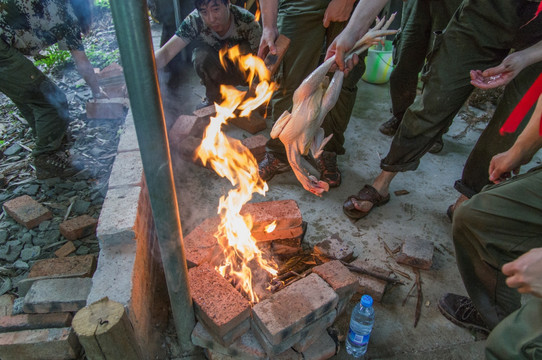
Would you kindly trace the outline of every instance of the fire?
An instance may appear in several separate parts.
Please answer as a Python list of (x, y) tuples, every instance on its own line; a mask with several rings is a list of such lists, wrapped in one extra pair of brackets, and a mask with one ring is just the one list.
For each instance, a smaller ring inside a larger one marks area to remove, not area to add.
[(264, 195), (268, 189), (267, 185), (259, 176), (257, 162), (250, 151), (237, 139), (230, 138), (221, 131), (221, 127), (230, 119), (236, 117), (236, 110), (241, 110), (240, 116), (248, 116), (252, 110), (269, 101), (276, 85), (270, 81), (269, 72), (260, 58), (252, 55), (241, 55), (237, 46), (220, 52), (221, 61), (224, 67), (226, 56), (240, 67), (247, 75), (247, 80), (250, 85), (250, 95), (245, 91), (238, 90), (234, 87), (221, 85), (221, 93), (224, 99), (221, 104), (215, 104), (217, 113), (215, 117), (211, 117), (210, 123), (206, 130), (201, 144), (197, 151), (197, 155), (205, 165), (210, 164), (217, 174), (228, 179), (234, 187), (227, 195), (220, 198), (218, 209), (221, 222), (215, 235), (224, 252), (224, 262), (217, 269), (225, 278), (233, 279), (242, 292), (246, 294), (253, 303), (257, 302), (258, 298), (252, 287), (252, 272), (248, 265), (255, 262), (274, 277), (277, 272), (275, 264), (264, 259), (262, 253), (251, 234), (252, 222), (250, 216), (241, 217), (240, 212), (243, 205), (251, 200), (253, 193)]
[(264, 230), (266, 233), (270, 233), (274, 231), (277, 225), (277, 221), (276, 220), (271, 223), (265, 226)]

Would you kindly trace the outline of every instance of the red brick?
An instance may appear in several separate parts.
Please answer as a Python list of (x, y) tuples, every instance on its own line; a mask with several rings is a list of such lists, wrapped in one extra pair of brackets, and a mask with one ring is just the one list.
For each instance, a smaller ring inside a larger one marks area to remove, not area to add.
[(66, 312), (64, 313), (31, 314), (23, 314), (11, 316), (6, 316), (0, 317), (0, 333), (15, 331), (28, 330), (35, 329), (56, 328), (68, 327), (71, 326), (72, 317), (71, 313)]
[(125, 115), (124, 104), (119, 102), (115, 102), (100, 100), (86, 102), (86, 115), (88, 119), (113, 119), (124, 118)]
[(189, 279), (190, 291), (194, 302), (196, 315), (207, 327), (212, 332), (222, 337), (250, 317), (250, 303), (227, 281), (215, 270), (210, 265), (204, 264), (189, 270)]
[(311, 270), (327, 282), (339, 296), (340, 300), (341, 300), (345, 297), (351, 296), (356, 290), (358, 283), (356, 277), (338, 260), (334, 260), (315, 267)]
[(98, 221), (92, 217), (88, 215), (83, 215), (63, 222), (59, 225), (60, 231), (63, 236), (69, 240), (76, 240), (80, 238), (88, 236), (95, 233)]
[(172, 150), (172, 156), (178, 155), (184, 160), (192, 162), (197, 165), (202, 166), (204, 165), (199, 158), (196, 158), (196, 150), (201, 143), (202, 139), (192, 136), (188, 136), (183, 139), (174, 143), (170, 143)]
[(103, 85), (102, 88), (105, 92), (110, 98), (127, 98), (128, 95), (126, 86), (123, 82), (122, 84)]
[(77, 337), (71, 328), (61, 328), (28, 330), (19, 331), (0, 334), (0, 358), (3, 360), (47, 360), (70, 359), (75, 359), (79, 356), (80, 346)]
[(113, 63), (98, 72), (100, 73), (96, 74), (98, 75), (99, 79), (104, 79), (121, 76), (124, 77), (123, 70), (123, 69), (119, 64)]
[(168, 136), (170, 144), (174, 144), (180, 141), (188, 136), (193, 136), (197, 137), (195, 126), (198, 119), (198, 116), (188, 115), (182, 115), (177, 118), (174, 124), (168, 132)]
[(214, 235), (218, 228), (220, 221), (220, 217), (213, 217), (207, 219), (201, 223), (185, 237), (183, 239), (187, 264), (189, 268), (203, 264), (210, 261), (215, 250), (218, 246), (217, 240)]
[(286, 239), (276, 240), (271, 243), (271, 250), (274, 255), (281, 256), (293, 255), (298, 253), (302, 251), (301, 243), (302, 241), (302, 236), (291, 239)]
[(73, 256), (69, 257), (45, 259), (36, 261), (29, 271), (28, 278), (61, 276), (82, 277), (92, 277), (93, 274), (96, 268), (96, 259), (94, 255), (86, 255), (82, 256)]
[(267, 128), (267, 125), (265, 120), (257, 111), (253, 111), (248, 117), (237, 117), (229, 119), (227, 122), (232, 124), (243, 130), (244, 130), (252, 134), (255, 134)]
[[(387, 283), (386, 281), (375, 278), (371, 276), (357, 273), (353, 272), (358, 281), (357, 293), (360, 295), (368, 294), (375, 300), (373, 301), (380, 303), (384, 294), (386, 289)], [(391, 272), (390, 270), (379, 267), (373, 264), (369, 264), (361, 259), (358, 258), (349, 264), (384, 276), (390, 276)]]
[(335, 355), (336, 351), (336, 344), (335, 342), (326, 331), (323, 331), (318, 339), (314, 341), (311, 347), (303, 352), (303, 360), (323, 360), (328, 359)]
[(288, 48), (290, 43), (290, 39), (285, 36), (281, 34), (275, 42), (276, 50), (276, 55), (268, 54), (264, 60), (264, 62), (269, 71), (271, 76), (275, 73), (279, 66)]
[(241, 141), (243, 145), (249, 149), (258, 162), (262, 160), (265, 153), (266, 149), (267, 138), (263, 135), (258, 135), (246, 138)]
[(75, 245), (70, 241), (68, 241), (60, 248), (56, 251), (54, 252), (55, 256), (60, 257), (65, 257), (76, 251)]
[(214, 104), (200, 109), (195, 110), (192, 114), (201, 119), (207, 119), (211, 117), (216, 115), (216, 111), (215, 106)]
[(4, 203), (3, 207), (7, 214), (11, 216), (14, 220), (29, 229), (33, 228), (44, 221), (52, 218), (52, 212), (26, 194), (8, 201)]
[(303, 221), (299, 207), (295, 200), (281, 200), (277, 201), (271, 201), (245, 204), (239, 213), (244, 216), (245, 215), (250, 214), (252, 218), (253, 226), (251, 230), (253, 234), (258, 233), (265, 232), (265, 227), (276, 221), (276, 227), (275, 231), (291, 229), (301, 226)]
[(411, 238), (403, 242), (401, 252), (397, 255), (396, 260), (399, 263), (416, 267), (422, 269), (427, 270), (431, 268), (434, 248), (434, 246), (432, 242), (415, 237), (416, 238)]

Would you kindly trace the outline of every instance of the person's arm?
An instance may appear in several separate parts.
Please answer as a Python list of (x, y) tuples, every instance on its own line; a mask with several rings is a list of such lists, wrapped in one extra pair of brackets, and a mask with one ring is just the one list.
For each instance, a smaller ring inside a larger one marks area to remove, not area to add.
[(88, 59), (85, 52), (82, 50), (69, 50), (72, 56), (76, 65), (77, 70), (91, 89), (94, 98), (99, 99), (108, 98), (107, 94), (101, 88), (98, 83), (98, 80), (93, 67)]
[(386, 4), (388, 0), (360, 0), (353, 13), (345, 29), (339, 34), (328, 48), (326, 55), (326, 59), (336, 54), (336, 62), (340, 70), (344, 72), (345, 66), (344, 59), (345, 53), (352, 49), (356, 41), (362, 37), (368, 30), (371, 24), (375, 19), (378, 14)]
[(353, 6), (356, 0), (331, 0), (326, 9), (323, 20), (323, 25), (326, 29), (330, 24), (332, 22), (344, 22), (348, 20), (352, 12)]
[(160, 69), (167, 65), (178, 53), (188, 45), (188, 43), (180, 37), (175, 35), (170, 38), (171, 39), (159, 49), (155, 52), (156, 65), (157, 69)]
[(481, 71), (482, 70), (471, 70), (470, 74), (471, 78), (471, 84), (482, 89), (489, 89), (508, 84), (512, 80), (525, 68), (537, 62), (542, 61), (542, 41), (541, 41), (523, 50), (514, 52), (506, 57), (498, 66)]
[(278, 30), (277, 24), (278, 8), (278, 0), (267, 0), (259, 2), (262, 16), (262, 36), (260, 42), (258, 53), (258, 56), (263, 59), (269, 53), (276, 55), (276, 50), (275, 41), (279, 35)]
[(539, 98), (534, 112), (525, 128), (516, 140), (513, 146), (508, 151), (495, 155), (491, 160), (489, 168), (489, 180), (495, 183), (498, 183), (510, 177), (512, 173), (516, 174), (519, 173), (520, 166), (529, 162), (537, 151), (542, 147), (542, 138), (539, 134), (542, 111), (542, 94)]
[(503, 274), (507, 276), (506, 282), (509, 287), (513, 288), (517, 288), (518, 292), (523, 293), (529, 293), (542, 298), (542, 248), (535, 248), (524, 254), (514, 261), (503, 265), (502, 270)]

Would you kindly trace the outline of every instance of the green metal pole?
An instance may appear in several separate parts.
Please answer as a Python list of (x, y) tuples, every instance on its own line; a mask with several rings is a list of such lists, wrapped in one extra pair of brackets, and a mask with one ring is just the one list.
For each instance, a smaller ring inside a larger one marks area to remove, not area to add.
[(169, 294), (172, 311), (180, 347), (184, 353), (192, 352), (194, 348), (190, 336), (195, 324), (195, 319), (192, 302), (188, 286), (187, 268), (172, 169), (166, 128), (159, 87), (146, 4), (144, 0), (111, 0), (111, 8), (132, 111), (147, 185)]

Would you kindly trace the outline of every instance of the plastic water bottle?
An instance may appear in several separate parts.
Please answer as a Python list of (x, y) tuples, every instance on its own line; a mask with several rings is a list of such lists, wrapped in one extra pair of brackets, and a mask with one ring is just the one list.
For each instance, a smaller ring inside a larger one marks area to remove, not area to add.
[(363, 295), (359, 304), (353, 309), (351, 317), (349, 330), (346, 342), (346, 352), (356, 358), (363, 356), (366, 353), (371, 331), (374, 323), (374, 315), (373, 300), (370, 295)]

